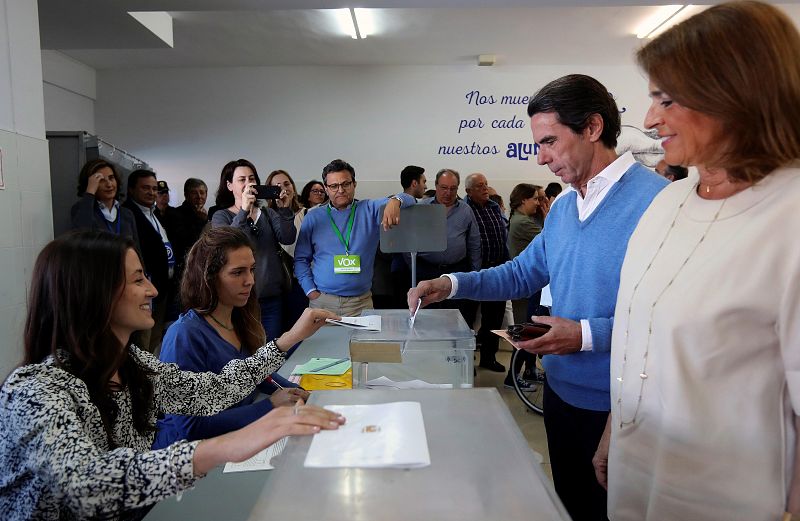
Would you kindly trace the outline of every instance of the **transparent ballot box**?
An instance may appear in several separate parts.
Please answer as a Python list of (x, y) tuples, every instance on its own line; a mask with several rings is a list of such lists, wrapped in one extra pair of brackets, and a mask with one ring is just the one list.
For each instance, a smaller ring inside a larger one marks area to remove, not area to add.
[(361, 316), (376, 315), (381, 316), (381, 331), (354, 330), (350, 339), (350, 353), (353, 364), (353, 388), (363, 388), (380, 385), (392, 387), (392, 382), (408, 382), (419, 380), (414, 386), (435, 386), (457, 388), (467, 388), (473, 385), (473, 356), (476, 344), (473, 331), (469, 328), (458, 310), (431, 309), (418, 311), (414, 327), (410, 327), (408, 310), (364, 310)]

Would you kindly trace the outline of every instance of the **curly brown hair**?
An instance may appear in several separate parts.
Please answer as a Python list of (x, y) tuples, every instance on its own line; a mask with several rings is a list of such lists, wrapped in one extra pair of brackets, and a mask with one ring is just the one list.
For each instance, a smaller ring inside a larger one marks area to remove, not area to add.
[[(216, 227), (204, 232), (188, 253), (180, 288), (181, 302), (185, 311), (191, 308), (201, 315), (211, 314), (219, 303), (216, 284), (219, 273), (227, 263), (229, 252), (244, 247), (253, 248), (251, 242), (243, 232), (236, 228), (228, 226)], [(244, 352), (252, 354), (266, 342), (266, 335), (260, 320), (260, 310), (255, 289), (252, 290), (246, 304), (242, 307), (233, 309), (231, 320)]]

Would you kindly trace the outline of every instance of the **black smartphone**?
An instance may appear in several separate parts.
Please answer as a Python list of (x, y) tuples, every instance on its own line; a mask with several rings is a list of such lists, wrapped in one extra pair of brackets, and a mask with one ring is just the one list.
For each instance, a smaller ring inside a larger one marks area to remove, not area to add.
[(528, 323), (518, 324), (508, 326), (507, 333), (514, 341), (522, 341), (537, 338), (547, 333), (550, 329), (550, 325), (534, 322), (526, 322)]
[(278, 199), (280, 196), (282, 189), (280, 186), (271, 186), (255, 185), (254, 187), (256, 191), (256, 198), (261, 200)]

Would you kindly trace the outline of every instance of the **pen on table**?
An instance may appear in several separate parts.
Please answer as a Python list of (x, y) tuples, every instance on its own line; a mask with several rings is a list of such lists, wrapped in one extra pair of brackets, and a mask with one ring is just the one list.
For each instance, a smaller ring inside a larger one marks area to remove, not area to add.
[[(270, 376), (265, 377), (265, 381), (274, 385), (279, 389), (282, 390), (287, 389)], [(306, 390), (301, 386), (299, 386), (295, 388), (304, 391)]]
[(347, 361), (350, 359), (348, 358), (343, 358), (336, 361), (314, 369), (309, 371), (310, 372), (318, 372), (322, 370), (327, 369)]
[(270, 376), (265, 377), (265, 381), (274, 385), (279, 389), (285, 389), (285, 387), (284, 387), (276, 381)]

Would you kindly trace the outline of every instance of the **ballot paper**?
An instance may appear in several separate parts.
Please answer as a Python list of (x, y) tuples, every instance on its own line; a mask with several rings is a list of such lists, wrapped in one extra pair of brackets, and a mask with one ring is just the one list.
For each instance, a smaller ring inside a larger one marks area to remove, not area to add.
[(289, 437), (285, 437), (272, 445), (261, 451), (247, 460), (238, 463), (228, 462), (223, 469), (223, 473), (263, 470), (270, 470), (274, 468), (270, 463), (271, 459), (275, 456), (281, 454)]
[(355, 329), (380, 332), (381, 330), (381, 315), (367, 315), (369, 316), (349, 317), (342, 317), (341, 320), (330, 319), (326, 319), (326, 322), (332, 324)]
[(420, 402), (392, 402), (391, 403), (362, 405), (331, 405), (324, 408), (343, 414), (347, 422), (337, 430), (321, 431), (314, 436), (303, 466), (314, 468), (419, 468), (431, 465)]
[(436, 384), (417, 379), (408, 381), (394, 381), (384, 376), (380, 377), (366, 382), (366, 388), (385, 389), (385, 388), (402, 389), (452, 389), (454, 385), (449, 383), (445, 384)]
[(336, 359), (332, 358), (320, 358), (316, 357), (303, 364), (299, 364), (292, 370), (292, 374), (296, 374), (300, 375), (307, 374), (330, 375), (342, 375), (350, 369), (352, 364), (349, 358)]

